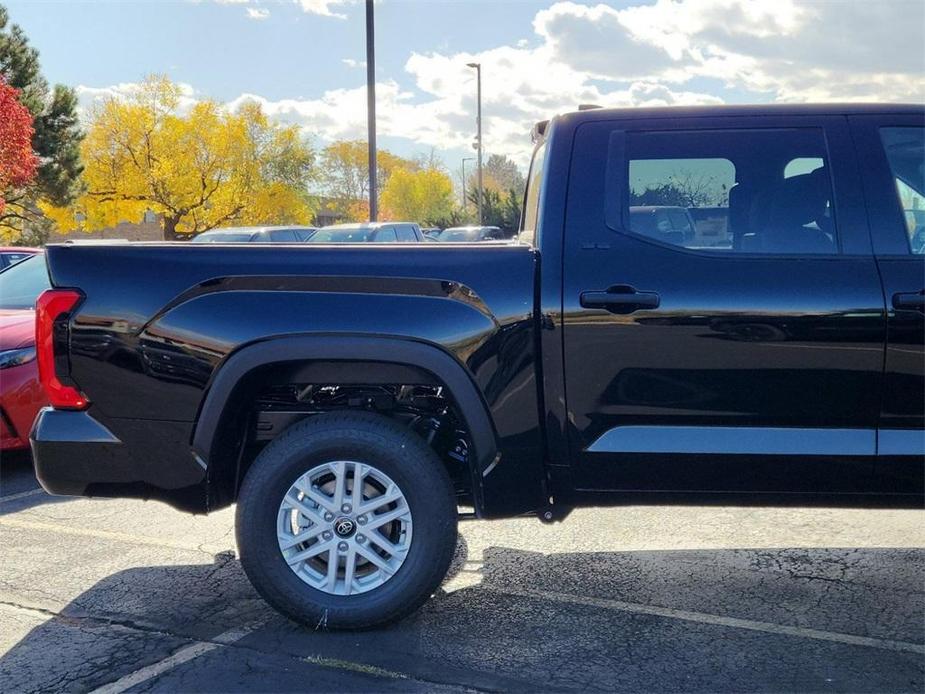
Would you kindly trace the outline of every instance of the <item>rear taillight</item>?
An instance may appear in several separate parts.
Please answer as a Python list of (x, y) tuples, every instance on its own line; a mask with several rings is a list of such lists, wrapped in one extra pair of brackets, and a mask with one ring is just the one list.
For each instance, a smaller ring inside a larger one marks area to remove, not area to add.
[(58, 376), (57, 357), (67, 357), (67, 327), (68, 314), (82, 298), (82, 294), (76, 290), (66, 289), (48, 289), (40, 295), (36, 303), (36, 344), (39, 378), (52, 406), (58, 409), (86, 409), (90, 403), (83, 394), (72, 386), (63, 384)]

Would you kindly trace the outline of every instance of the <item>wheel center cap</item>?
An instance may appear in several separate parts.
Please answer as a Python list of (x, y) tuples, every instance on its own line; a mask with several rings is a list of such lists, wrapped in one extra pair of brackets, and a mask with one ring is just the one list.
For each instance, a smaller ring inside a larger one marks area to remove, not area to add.
[(356, 529), (356, 523), (351, 519), (347, 517), (338, 517), (333, 523), (334, 532), (340, 537), (345, 538), (352, 536)]

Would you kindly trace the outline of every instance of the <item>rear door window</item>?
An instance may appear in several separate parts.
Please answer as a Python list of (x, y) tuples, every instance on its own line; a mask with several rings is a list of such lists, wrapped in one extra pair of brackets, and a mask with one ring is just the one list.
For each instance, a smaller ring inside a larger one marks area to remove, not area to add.
[(625, 191), (614, 193), (625, 202), (619, 228), (657, 242), (688, 249), (726, 253), (792, 254), (836, 254), (838, 245), (832, 202), (833, 196), (824, 138), (821, 128), (757, 130), (636, 132), (626, 133)]

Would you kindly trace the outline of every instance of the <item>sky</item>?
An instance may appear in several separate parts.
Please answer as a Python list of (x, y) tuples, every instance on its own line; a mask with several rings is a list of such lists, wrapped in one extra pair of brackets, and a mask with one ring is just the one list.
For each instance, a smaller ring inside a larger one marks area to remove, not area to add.
[[(471, 61), (482, 63), (485, 154), (505, 154), (524, 167), (530, 152), (529, 130), (535, 122), (586, 103), (624, 107), (651, 105), (825, 101), (925, 102), (925, 4), (919, 0), (628, 0), (604, 3), (466, 0), (442, 1), (378, 0), (375, 4), (378, 130), (380, 145), (404, 156), (436, 154), (454, 172), (463, 157), (473, 157), (476, 87)], [(148, 74), (166, 74), (184, 87), (184, 105), (209, 97), (234, 108), (246, 99), (256, 100), (277, 121), (298, 124), (319, 147), (335, 139), (366, 139), (365, 9), (358, 0), (134, 0), (84, 1), (0, 0), (39, 51), (46, 79), (76, 87), (84, 113), (99, 99), (126, 96)]]

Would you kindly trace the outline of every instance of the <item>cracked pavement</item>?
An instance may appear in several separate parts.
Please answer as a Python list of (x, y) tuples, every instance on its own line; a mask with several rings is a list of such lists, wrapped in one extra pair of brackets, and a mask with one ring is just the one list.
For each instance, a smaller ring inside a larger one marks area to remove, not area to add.
[(388, 629), (359, 633), (329, 633), (296, 626), (267, 607), (250, 587), (235, 557), (232, 508), (207, 517), (192, 517), (153, 502), (56, 498), (38, 491), (27, 457), (5, 455), (0, 473), (0, 577), (0, 692), (90, 691), (120, 680), (127, 691), (500, 691), (921, 692), (925, 686), (925, 519), (921, 511), (890, 510), (640, 507), (577, 510), (562, 524), (546, 526), (533, 519), (463, 523), (452, 576), (419, 613)]

